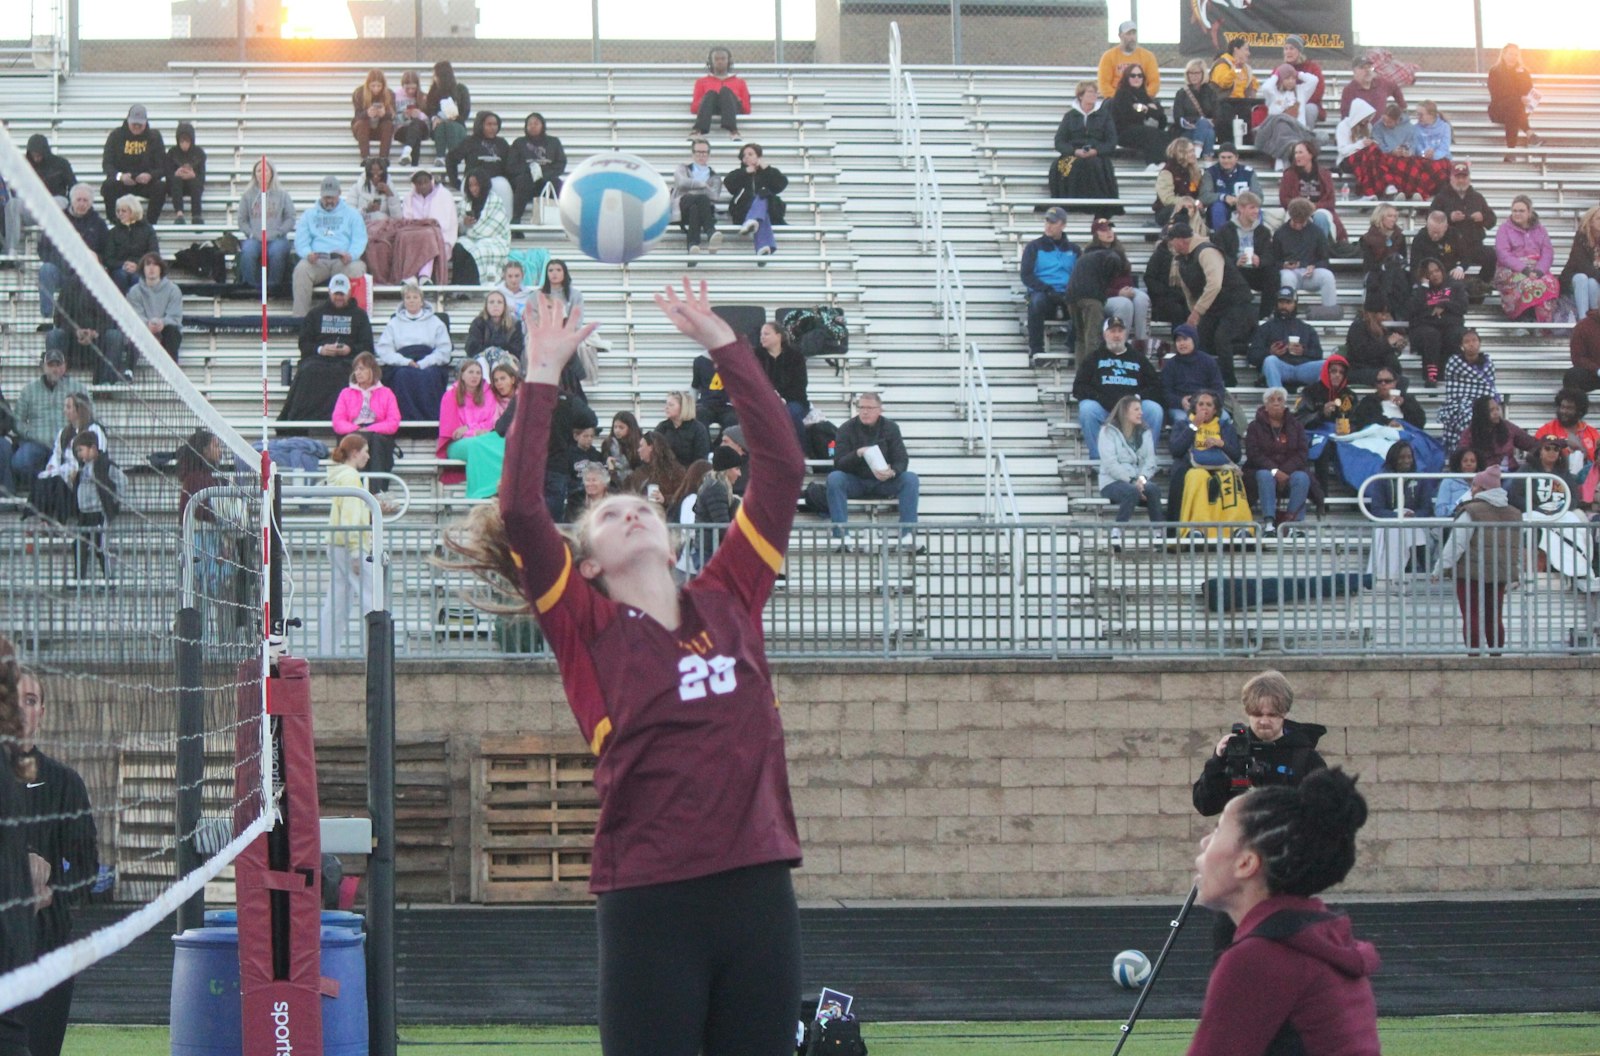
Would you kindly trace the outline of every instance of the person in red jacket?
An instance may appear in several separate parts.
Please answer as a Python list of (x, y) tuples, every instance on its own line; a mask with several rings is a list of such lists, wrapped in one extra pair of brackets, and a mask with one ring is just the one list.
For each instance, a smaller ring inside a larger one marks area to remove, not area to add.
[(1254, 789), (1228, 802), (1216, 831), (1203, 838), (1196, 861), (1198, 904), (1228, 915), (1236, 924), (1235, 937), (1213, 968), (1189, 1056), (1267, 1056), (1290, 1052), (1313, 1056), (1379, 1056), (1374, 995), (1370, 979), (1380, 964), (1372, 943), (1354, 939), (1348, 917), (1330, 912), (1316, 895), (1346, 878), (1355, 861), (1355, 835), (1365, 822), (1368, 809), (1354, 778), (1334, 767), (1313, 772), (1297, 787), (1277, 786)]
[(742, 78), (732, 73), (733, 63), (730, 50), (722, 45), (711, 49), (707, 61), (708, 74), (695, 81), (691, 110), (697, 116), (692, 130), (696, 136), (705, 136), (709, 131), (713, 117), (720, 117), (721, 126), (735, 142), (740, 140), (737, 124), (738, 115), (751, 113), (751, 102), (748, 86)]
[(675, 553), (659, 505), (635, 494), (611, 495), (589, 507), (570, 539), (559, 534), (543, 498), (544, 467), (562, 368), (594, 329), (543, 296), (525, 314), (527, 374), (508, 436), (499, 506), (483, 505), (446, 537), (467, 568), (516, 588), (553, 650), (577, 726), (597, 757), (593, 781), (601, 803), (592, 852), (590, 888), (598, 897), (600, 1031), (606, 1056), (704, 1052), (708, 1056), (778, 1056), (792, 1052), (801, 983), (798, 915), (790, 874), (802, 857), (787, 779), (782, 722), (764, 649), (762, 612), (783, 564), (805, 465), (787, 414), (749, 345), (712, 311), (703, 282), (696, 292), (685, 278), (682, 297), (670, 287), (655, 300), (677, 329), (710, 352), (750, 441), (749, 485), (714, 556), (686, 587), (673, 580)]

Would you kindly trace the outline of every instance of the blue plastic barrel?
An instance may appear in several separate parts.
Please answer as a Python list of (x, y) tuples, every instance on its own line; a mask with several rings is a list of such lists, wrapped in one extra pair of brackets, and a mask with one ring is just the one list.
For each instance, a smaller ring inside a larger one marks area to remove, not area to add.
[[(360, 914), (347, 911), (331, 910), (322, 910), (321, 915), (321, 926), (339, 928), (360, 932), (364, 931), (364, 917)], [(215, 927), (237, 927), (237, 910), (205, 910), (204, 917), (204, 926), (208, 928)]]
[[(237, 927), (217, 926), (189, 930), (173, 936), (175, 952), (170, 1011), (171, 1056), (242, 1056)], [(364, 949), (364, 935), (345, 926), (323, 926), (321, 930), (321, 974), (340, 983), (339, 997), (322, 999), (323, 1033), (323, 1056), (367, 1056), (369, 1050)]]

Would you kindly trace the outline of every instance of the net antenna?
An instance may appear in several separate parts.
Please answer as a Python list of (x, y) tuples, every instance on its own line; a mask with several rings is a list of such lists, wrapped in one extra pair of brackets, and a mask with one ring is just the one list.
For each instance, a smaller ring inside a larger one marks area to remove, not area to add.
[[(47, 792), (64, 766), (79, 791), (63, 805), (0, 821), (72, 834), (72, 840), (49, 852), (49, 905), (37, 912), (74, 913), (85, 902), (101, 903), (80, 936), (0, 975), (0, 1012), (28, 1002), (132, 942), (221, 878), (241, 853), (273, 826), (275, 808), (267, 713), (270, 554), (270, 465), (194, 386), (112, 281), (35, 173), (7, 129), (0, 125), (0, 175), (49, 244), (63, 285), (49, 347), (66, 346), (70, 370), (93, 369), (103, 383), (91, 390), (69, 374), (69, 388), (88, 395), (104, 450), (83, 463), (66, 429), (54, 436), (53, 460), (67, 447), (58, 478), (54, 460), (39, 477), (18, 481), (31, 492), (29, 518), (0, 518), (0, 627), (44, 699), (43, 719), (13, 747), (32, 753)], [(200, 436), (217, 438), (207, 463), (219, 473), (231, 455), (230, 495), (205, 500), (205, 542), (186, 540), (178, 508), (189, 501), (172, 463)], [(186, 577), (213, 617), (198, 628), (177, 622)], [(199, 708), (205, 721), (196, 730), (178, 723), (180, 697)], [(200, 662), (181, 675), (173, 646), (199, 646)], [(185, 823), (177, 807), (184, 800), (201, 804), (200, 816)], [(35, 906), (31, 895), (0, 902), (0, 912)], [(71, 506), (42, 508), (52, 490), (75, 500)], [(200, 769), (180, 776), (177, 759), (199, 755)]]

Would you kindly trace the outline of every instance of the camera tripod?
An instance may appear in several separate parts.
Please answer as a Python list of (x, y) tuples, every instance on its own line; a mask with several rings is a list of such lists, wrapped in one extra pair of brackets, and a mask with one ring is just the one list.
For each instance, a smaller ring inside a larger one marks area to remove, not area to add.
[(1118, 1056), (1131, 1032), (1150, 993), (1163, 964), (1175, 941), (1182, 926), (1198, 895), (1197, 882), (1191, 889), (1177, 914), (1169, 923), (1170, 930), (1164, 944), (1153, 965), (1149, 976), (1144, 983), (1129, 1017), (1120, 1029), (1121, 1035), (1111, 1056)]

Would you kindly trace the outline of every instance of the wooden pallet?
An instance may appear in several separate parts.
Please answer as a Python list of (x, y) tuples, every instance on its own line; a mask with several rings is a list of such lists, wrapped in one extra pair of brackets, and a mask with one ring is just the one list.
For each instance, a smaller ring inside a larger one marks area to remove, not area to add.
[(473, 836), (472, 898), (476, 902), (582, 902), (591, 899), (587, 889), (593, 838), (599, 814), (598, 798), (593, 787), (593, 757), (579, 736), (485, 736), (472, 768)]
[[(457, 892), (451, 860), (454, 843), (452, 832), (453, 804), (448, 737), (442, 734), (400, 737), (396, 744), (395, 809), (396, 895), (403, 902), (447, 903), (456, 901)], [(367, 747), (364, 737), (324, 737), (317, 740), (316, 753), (320, 813), (325, 817), (367, 817)], [(366, 855), (341, 855), (344, 876), (365, 877), (367, 863)]]

